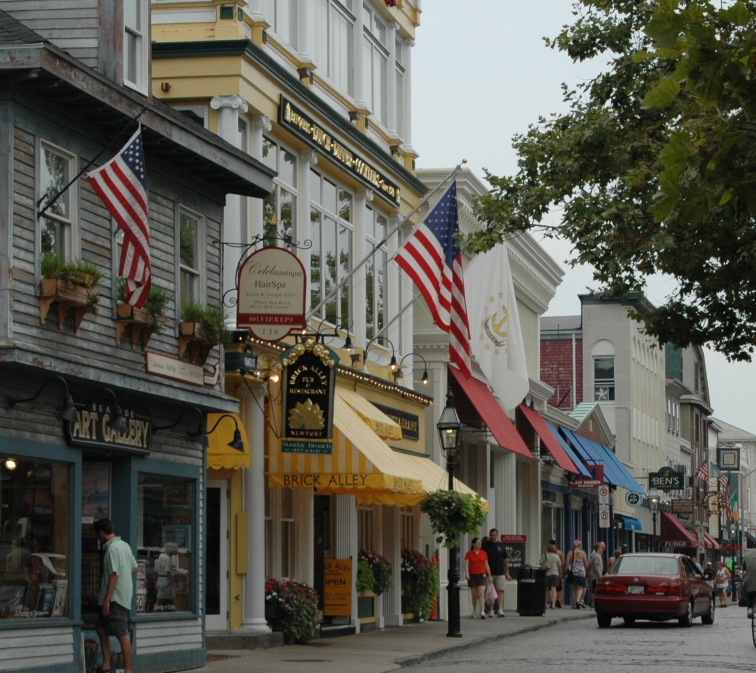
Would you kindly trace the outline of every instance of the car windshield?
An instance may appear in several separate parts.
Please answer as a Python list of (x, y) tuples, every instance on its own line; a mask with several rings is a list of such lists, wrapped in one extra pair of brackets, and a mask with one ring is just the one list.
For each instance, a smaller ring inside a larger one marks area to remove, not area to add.
[(672, 558), (648, 555), (650, 556), (621, 556), (619, 560), (614, 564), (610, 570), (610, 574), (660, 575), (675, 576), (679, 574), (678, 562), (676, 558)]

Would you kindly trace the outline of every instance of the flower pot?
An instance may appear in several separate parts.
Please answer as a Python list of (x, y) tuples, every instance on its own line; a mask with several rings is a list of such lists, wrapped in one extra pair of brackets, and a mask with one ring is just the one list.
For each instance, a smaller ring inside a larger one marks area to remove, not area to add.
[(149, 327), (151, 317), (148, 310), (141, 308), (137, 308), (130, 304), (122, 303), (117, 305), (116, 337), (117, 344), (120, 344), (122, 336), (126, 328), (129, 327), (131, 331), (131, 344), (132, 350), (141, 335), (143, 348), (146, 349), (150, 339), (152, 331)]
[(74, 310), (74, 324), (76, 333), (79, 329), (87, 310), (87, 293), (85, 289), (71, 286), (65, 281), (58, 279), (43, 279), (40, 283), (40, 324), (44, 325), (51, 305), (56, 302), (58, 306), (58, 328), (62, 329), (67, 314), (70, 308)]
[(188, 348), (191, 362), (195, 362), (199, 355), (203, 366), (214, 345), (209, 342), (200, 323), (181, 322), (179, 325), (179, 358), (183, 358)]

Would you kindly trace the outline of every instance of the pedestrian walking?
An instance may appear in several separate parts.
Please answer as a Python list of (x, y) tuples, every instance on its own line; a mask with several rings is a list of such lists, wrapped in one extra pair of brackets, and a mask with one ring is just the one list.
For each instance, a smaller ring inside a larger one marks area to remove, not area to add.
[(606, 547), (605, 542), (597, 542), (594, 546), (593, 551), (589, 559), (587, 570), (587, 578), (590, 583), (590, 608), (594, 609), (594, 596), (597, 583), (604, 573), (603, 554)]
[(491, 578), (491, 573), (486, 552), (481, 549), (482, 544), (480, 537), (474, 537), (472, 541), (472, 549), (466, 553), (464, 561), (465, 575), (470, 590), (473, 607), (472, 616), (473, 619), (485, 619), (485, 591), (487, 583)]
[(586, 570), (588, 562), (587, 556), (581, 547), (582, 543), (578, 538), (572, 542), (573, 547), (568, 554), (565, 565), (568, 581), (572, 584), (573, 590), (573, 609), (587, 608), (583, 600), (586, 590)]
[(557, 592), (560, 581), (563, 564), (561, 559), (557, 552), (556, 544), (549, 544), (543, 559), (541, 566), (546, 569), (546, 574), (545, 578), (547, 595), (546, 599), (547, 609), (551, 609), (556, 606), (557, 598)]
[(124, 662), (124, 673), (133, 673), (132, 664), (132, 648), (128, 630), (128, 623), (133, 593), (133, 584), (132, 577), (137, 571), (137, 565), (130, 546), (115, 534), (112, 522), (108, 519), (100, 519), (94, 523), (94, 531), (97, 538), (104, 547), (103, 572), (98, 600), (100, 611), (97, 618), (96, 627), (101, 645), (103, 661), (96, 673), (110, 673), (110, 635), (115, 636), (120, 644)]
[(609, 558), (607, 562), (607, 572), (611, 569), (615, 562), (621, 557), (622, 553), (621, 548), (620, 550), (619, 548), (615, 550), (614, 556)]
[(719, 597), (720, 607), (727, 607), (727, 598), (728, 598), (731, 575), (729, 569), (724, 564), (721, 560), (717, 562), (717, 569), (715, 579), (715, 591)]
[(742, 582), (742, 572), (740, 566), (735, 566), (732, 575), (732, 602), (739, 603), (740, 599), (740, 593)]
[(749, 619), (753, 619), (754, 613), (754, 604), (756, 601), (756, 549), (751, 549), (746, 555), (743, 561), (743, 578), (741, 587), (741, 591), (745, 592), (747, 607), (747, 615)]
[(710, 586), (714, 587), (715, 572), (713, 568), (711, 562), (707, 562), (706, 567), (703, 572), (703, 579), (708, 582)]
[[(506, 581), (512, 580), (509, 574), (509, 568), (508, 553), (504, 544), (498, 538), (498, 530), (494, 528), (489, 531), (489, 535), (482, 546), (482, 550), (486, 553), (494, 587), (497, 593), (497, 607), (496, 614), (499, 618), (505, 616), (503, 609)], [(487, 607), (487, 616), (491, 619), (494, 615), (494, 605), (492, 601)]]
[[(550, 539), (548, 542), (547, 549), (549, 545), (554, 545), (556, 549), (556, 553), (559, 557), (563, 569), (564, 567), (564, 557), (563, 553), (559, 548), (556, 539)], [(555, 606), (556, 608), (561, 609), (562, 605), (558, 595), (561, 593), (563, 587), (562, 582), (562, 576), (560, 572), (559, 582), (557, 588), (557, 596)], [(545, 557), (546, 550), (545, 550), (541, 560), (543, 561)]]

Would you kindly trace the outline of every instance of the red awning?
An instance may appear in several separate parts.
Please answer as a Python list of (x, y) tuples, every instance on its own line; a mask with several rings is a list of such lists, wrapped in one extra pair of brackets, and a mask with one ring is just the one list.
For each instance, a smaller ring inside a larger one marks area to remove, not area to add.
[(697, 547), (698, 543), (697, 538), (680, 523), (677, 518), (662, 509), (661, 514), (661, 538), (663, 546), (674, 547)]
[(559, 442), (547, 425), (541, 415), (537, 411), (530, 409), (521, 403), (517, 409), (525, 418), (533, 430), (540, 438), (542, 443), (546, 448), (560, 467), (569, 472), (580, 475), (579, 470), (564, 450)]
[[(475, 412), (486, 425), (496, 441), (501, 447), (527, 458), (533, 461), (533, 456), (507, 415), (486, 384), (474, 378), (466, 379), (455, 367), (448, 367), (454, 381), (472, 406)], [(460, 413), (460, 418), (465, 422), (465, 414), (461, 403), (457, 407)]]
[(719, 550), (720, 546), (716, 541), (708, 532), (704, 532), (704, 541), (706, 549), (715, 550)]

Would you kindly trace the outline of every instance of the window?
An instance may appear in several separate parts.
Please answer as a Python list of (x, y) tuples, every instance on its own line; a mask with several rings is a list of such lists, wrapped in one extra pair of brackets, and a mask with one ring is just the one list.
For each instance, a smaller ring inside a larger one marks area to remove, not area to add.
[[(310, 171), (311, 203), (310, 215), (313, 246), (311, 250), (311, 304), (314, 309), (337, 285), (352, 269), (353, 215), (353, 195), (319, 173)], [(335, 325), (351, 325), (352, 307), (351, 302), (352, 286), (351, 281), (339, 289), (335, 297), (322, 308), (315, 317), (325, 320)]]
[(195, 513), (195, 480), (159, 474), (140, 473), (138, 477), (137, 502), (137, 561), (144, 565), (146, 576), (146, 590), (143, 608), (137, 595), (137, 612), (151, 613), (168, 612), (193, 612), (193, 588), (196, 582), (194, 529)]
[(297, 43), (296, 36), (297, 32), (296, 17), (296, 8), (297, 0), (263, 0), (262, 5), (262, 14), (270, 24), (272, 33), (274, 33), (284, 42), (295, 48), (297, 47)]
[(147, 83), (147, 42), (149, 11), (146, 0), (124, 0), (123, 6), (124, 18), (124, 41), (123, 74), (124, 84), (146, 93)]
[(386, 26), (366, 4), (363, 10), (363, 77), (365, 101), (368, 108), (372, 113), (373, 118), (385, 126), (387, 122), (387, 92), (388, 50), (385, 45), (386, 39)]
[(354, 18), (345, 5), (334, 0), (310, 0), (308, 7), (308, 46), (310, 54), (319, 74), (325, 75), (335, 86), (348, 94), (353, 94), (353, 32)]
[[(366, 264), (366, 337), (368, 341), (377, 335), (385, 327), (386, 285), (388, 258), (388, 248), (384, 244)], [(388, 221), (386, 217), (368, 206), (366, 237), (366, 249), (371, 251), (376, 244), (384, 239), (387, 232)]]
[(281, 576), (285, 578), (291, 578), (294, 570), (293, 561), (294, 539), (294, 519), (293, 490), (286, 488), (280, 489), (281, 507)]
[(401, 526), (401, 547), (412, 550), (416, 548), (418, 542), (415, 536), (415, 509), (411, 506), (400, 506)]
[(615, 400), (615, 385), (614, 362), (614, 357), (596, 357), (594, 360), (594, 399), (597, 401), (611, 401)]
[(285, 237), (294, 237), (295, 233), (294, 225), (296, 221), (297, 183), (297, 160), (295, 154), (278, 145), (269, 139), (263, 138), (263, 162), (279, 174), (274, 180), (274, 188), (263, 203), (264, 234), (269, 243), (274, 243), (274, 236)]
[(373, 540), (373, 513), (372, 506), (366, 505), (360, 505), (358, 508), (358, 549), (365, 551), (374, 551)]
[[(72, 186), (55, 199), (40, 220), (40, 252), (56, 254), (65, 259), (72, 256), (72, 230), (74, 219), (76, 184)], [(76, 157), (44, 141), (40, 143), (39, 162), (39, 191), (40, 209), (45, 207), (55, 195), (65, 187), (76, 173)]]
[(700, 363), (694, 363), (694, 392), (699, 392), (700, 388)]
[(203, 303), (204, 299), (201, 290), (202, 286), (203, 248), (199, 242), (204, 240), (204, 226), (203, 217), (182, 207), (179, 211), (179, 271), (180, 305), (190, 302)]
[(63, 464), (25, 459), (16, 459), (15, 469), (8, 469), (7, 463), (0, 464), (0, 549), (4, 558), (3, 572), (0, 576), (0, 620), (61, 617), (69, 616), (70, 597), (68, 593), (68, 580), (71, 574), (69, 542), (70, 530), (70, 468)]

